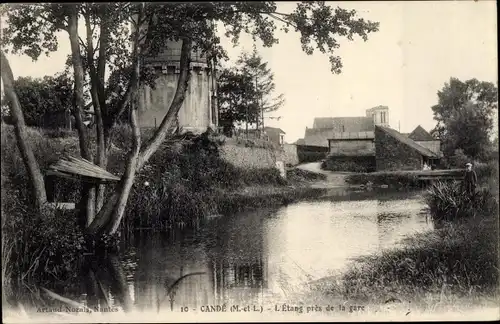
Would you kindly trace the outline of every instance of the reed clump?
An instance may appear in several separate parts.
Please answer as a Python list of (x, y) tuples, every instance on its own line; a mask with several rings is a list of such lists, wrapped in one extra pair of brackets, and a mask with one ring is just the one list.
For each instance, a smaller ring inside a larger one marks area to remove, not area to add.
[(438, 182), (431, 185), (427, 190), (425, 196), (425, 200), (430, 209), (432, 218), (437, 221), (452, 221), (467, 218), (474, 218), (478, 216), (490, 215), (494, 213), (497, 207), (497, 203), (490, 189), (488, 188), (479, 188), (473, 195), (469, 195), (463, 188), (462, 182), (458, 182), (446, 183)]

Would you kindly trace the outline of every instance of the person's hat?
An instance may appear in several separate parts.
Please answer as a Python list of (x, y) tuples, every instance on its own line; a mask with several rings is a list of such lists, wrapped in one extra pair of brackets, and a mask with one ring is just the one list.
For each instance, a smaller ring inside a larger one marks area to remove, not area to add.
[(472, 164), (470, 163), (466, 163), (466, 166), (472, 166)]

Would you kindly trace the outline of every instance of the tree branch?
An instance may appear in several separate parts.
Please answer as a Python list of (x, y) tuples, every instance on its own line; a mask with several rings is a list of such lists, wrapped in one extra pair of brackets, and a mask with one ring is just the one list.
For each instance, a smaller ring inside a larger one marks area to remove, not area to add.
[(182, 41), (180, 67), (180, 73), (175, 94), (168, 111), (161, 123), (157, 131), (141, 153), (137, 167), (141, 169), (151, 156), (159, 147), (165, 138), (171, 125), (175, 120), (179, 111), (183, 104), (190, 77), (189, 64), (190, 66), (191, 57), (192, 41), (185, 37)]
[(83, 47), (84, 51), (87, 52), (87, 45), (86, 47), (85, 42), (80, 38), (82, 37), (77, 37), (79, 38), (80, 46)]

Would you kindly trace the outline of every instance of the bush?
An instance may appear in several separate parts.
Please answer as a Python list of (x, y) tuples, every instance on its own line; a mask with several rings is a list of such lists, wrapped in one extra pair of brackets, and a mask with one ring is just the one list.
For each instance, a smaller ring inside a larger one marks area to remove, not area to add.
[(328, 152), (329, 148), (327, 147), (320, 147), (300, 145), (297, 145), (297, 151), (298, 159), (299, 163), (316, 162), (323, 160), (327, 157)]
[(493, 177), (494, 179), (498, 179), (498, 162), (496, 161), (491, 161), (487, 163), (479, 162), (477, 162), (473, 163), (473, 167), (476, 173), (479, 180), (488, 179)]
[(466, 163), (470, 162), (473, 160), (471, 158), (466, 155), (465, 154), (462, 149), (456, 149), (453, 154), (452, 156), (447, 157), (445, 156), (443, 160), (443, 164), (444, 164), (446, 168), (464, 168)]

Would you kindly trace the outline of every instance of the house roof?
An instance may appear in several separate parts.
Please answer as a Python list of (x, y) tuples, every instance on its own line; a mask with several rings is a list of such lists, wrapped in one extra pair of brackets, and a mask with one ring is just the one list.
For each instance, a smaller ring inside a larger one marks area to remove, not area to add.
[(298, 139), (295, 143), (297, 145), (305, 145), (305, 140), (302, 138)]
[(313, 128), (316, 129), (330, 129), (332, 128), (340, 132), (355, 132), (374, 131), (374, 123), (372, 117), (319, 117), (314, 119)]
[(304, 139), (305, 143), (304, 145), (311, 146), (328, 147), (329, 143), (328, 144), (328, 139), (333, 137), (334, 129), (332, 128), (319, 129), (311, 128), (306, 128), (305, 135)]
[(408, 137), (413, 140), (416, 141), (431, 141), (436, 140), (430, 135), (431, 134), (424, 129), (424, 128), (419, 125), (410, 133)]
[(264, 127), (265, 132), (266, 131), (269, 130), (273, 131), (277, 131), (281, 133), (285, 134), (287, 133), (282, 130), (282, 129), (274, 127), (266, 127), (268, 126)]
[(413, 149), (417, 151), (421, 154), (427, 157), (432, 157), (437, 158), (438, 156), (430, 150), (420, 145), (408, 137), (406, 137), (400, 133), (393, 129), (387, 127), (379, 126), (375, 126), (379, 129), (383, 131), (397, 140), (405, 144)]
[(374, 132), (372, 131), (369, 131), (365, 132), (335, 132), (334, 131), (333, 136), (334, 137), (328, 138), (333, 140), (354, 139), (374, 139), (375, 137)]

